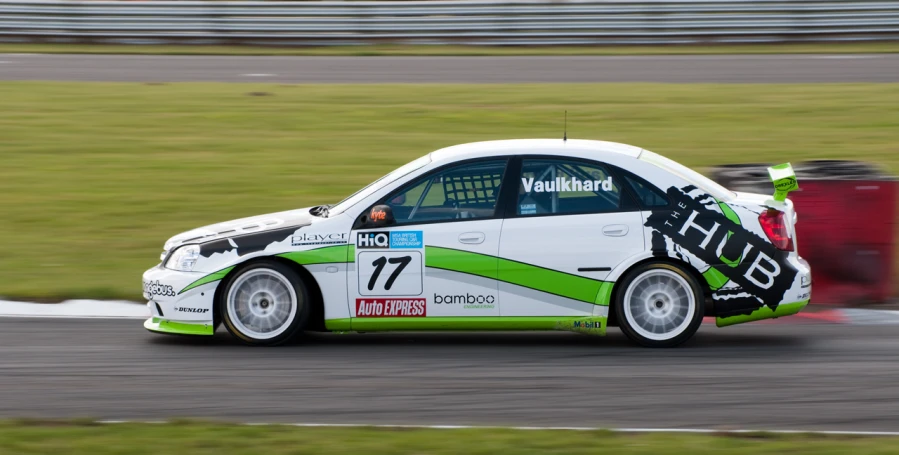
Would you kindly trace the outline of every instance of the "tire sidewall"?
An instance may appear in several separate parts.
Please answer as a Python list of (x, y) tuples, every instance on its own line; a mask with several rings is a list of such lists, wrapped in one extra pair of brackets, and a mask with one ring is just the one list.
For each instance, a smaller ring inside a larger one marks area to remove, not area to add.
[[(650, 347), (671, 347), (679, 345), (693, 336), (701, 324), (704, 316), (705, 299), (700, 284), (693, 275), (687, 272), (680, 266), (666, 262), (650, 262), (637, 267), (627, 273), (616, 295), (614, 303), (619, 326), (622, 331), (629, 339), (643, 346)], [(626, 316), (624, 299), (628, 289), (632, 286), (636, 278), (648, 271), (660, 269), (670, 271), (679, 275), (687, 282), (694, 297), (694, 313), (690, 322), (682, 332), (675, 337), (665, 340), (653, 340), (645, 337), (637, 332), (631, 325)]]
[[(289, 267), (276, 261), (270, 260), (260, 260), (247, 264), (228, 276), (222, 284), (223, 290), (217, 303), (220, 317), (222, 322), (230, 333), (241, 341), (249, 345), (260, 346), (269, 346), (281, 344), (291, 339), (306, 327), (310, 312), (310, 301), (308, 292), (306, 287), (296, 272)], [(255, 339), (240, 332), (230, 318), (228, 310), (228, 300), (232, 286), (239, 277), (251, 271), (260, 269), (270, 269), (284, 276), (292, 285), (297, 297), (297, 310), (287, 329), (277, 336), (267, 339)]]

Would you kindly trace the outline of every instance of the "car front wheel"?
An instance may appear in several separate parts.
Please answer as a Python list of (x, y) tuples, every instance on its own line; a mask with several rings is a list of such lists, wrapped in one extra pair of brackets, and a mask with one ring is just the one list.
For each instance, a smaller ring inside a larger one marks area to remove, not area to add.
[(250, 264), (227, 279), (220, 303), (220, 315), (229, 332), (247, 344), (256, 345), (277, 345), (290, 339), (304, 328), (309, 317), (309, 300), (306, 288), (295, 272), (288, 267), (275, 261), (266, 260)]
[(703, 318), (704, 300), (700, 286), (696, 279), (677, 265), (659, 262), (654, 262), (641, 265), (627, 274), (622, 283), (621, 291), (617, 293), (615, 303), (620, 327), (627, 337), (643, 346), (652, 347), (671, 347), (682, 343), (688, 339), (698, 330)]

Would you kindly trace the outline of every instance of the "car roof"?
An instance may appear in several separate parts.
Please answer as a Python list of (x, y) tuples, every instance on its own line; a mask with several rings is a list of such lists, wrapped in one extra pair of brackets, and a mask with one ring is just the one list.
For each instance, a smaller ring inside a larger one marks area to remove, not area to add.
[(624, 155), (636, 159), (644, 149), (625, 144), (604, 141), (571, 139), (567, 140), (557, 139), (517, 139), (515, 140), (501, 140), (476, 142), (457, 145), (437, 150), (430, 154), (432, 161), (452, 161), (489, 156), (511, 155), (515, 154), (526, 155), (530, 154), (551, 155), (587, 154), (600, 158), (608, 154)]

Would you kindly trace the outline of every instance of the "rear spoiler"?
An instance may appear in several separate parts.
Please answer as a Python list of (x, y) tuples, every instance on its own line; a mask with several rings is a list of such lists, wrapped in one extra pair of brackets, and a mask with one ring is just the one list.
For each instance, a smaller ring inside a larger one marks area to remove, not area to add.
[(799, 188), (795, 173), (790, 163), (785, 163), (767, 168), (775, 189), (774, 196), (774, 200), (782, 202), (786, 199), (788, 193)]

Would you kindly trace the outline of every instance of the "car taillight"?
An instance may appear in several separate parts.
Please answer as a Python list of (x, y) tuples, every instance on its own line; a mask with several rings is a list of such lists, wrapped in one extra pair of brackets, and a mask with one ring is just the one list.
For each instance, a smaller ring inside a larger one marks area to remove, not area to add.
[(760, 224), (768, 238), (775, 247), (781, 250), (788, 251), (793, 251), (794, 247), (793, 240), (790, 236), (789, 231), (786, 224), (784, 212), (773, 209), (769, 209), (759, 215), (759, 220)]

